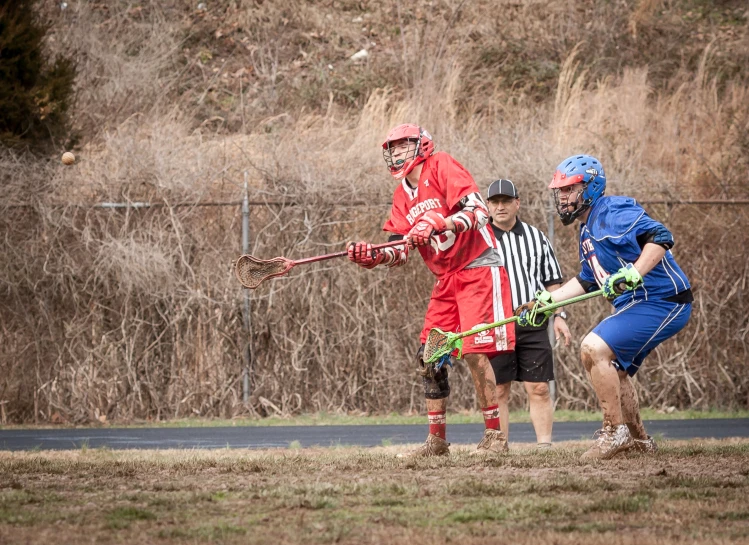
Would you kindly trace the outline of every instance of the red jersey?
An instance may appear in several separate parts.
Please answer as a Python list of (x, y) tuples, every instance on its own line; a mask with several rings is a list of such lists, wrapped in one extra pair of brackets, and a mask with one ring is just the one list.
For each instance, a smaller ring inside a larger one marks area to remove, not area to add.
[[(383, 230), (392, 233), (406, 235), (411, 228), (426, 211), (431, 210), (439, 213), (445, 218), (460, 211), (459, 202), (467, 194), (480, 192), (470, 173), (458, 162), (445, 152), (436, 152), (425, 160), (417, 188), (413, 189), (404, 178), (394, 193), (390, 218), (384, 223)], [(497, 248), (496, 238), (488, 224), (479, 230), (469, 230), (459, 234), (449, 231), (433, 237), (431, 245), (418, 248), (428, 268), (438, 277), (458, 271), (463, 269), (490, 248)]]

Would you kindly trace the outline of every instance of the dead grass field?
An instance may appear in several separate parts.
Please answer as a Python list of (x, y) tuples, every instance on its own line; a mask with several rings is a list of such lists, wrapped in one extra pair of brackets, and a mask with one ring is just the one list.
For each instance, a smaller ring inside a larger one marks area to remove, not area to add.
[(0, 453), (0, 543), (188, 543), (208, 541), (222, 543), (560, 543), (641, 544), (749, 542), (749, 441), (667, 442), (654, 457), (633, 453), (614, 461), (586, 463), (577, 460), (586, 443), (559, 444), (554, 451), (539, 454), (531, 448), (515, 448), (510, 455), (496, 459), (474, 460), (465, 448), (454, 448), (450, 458), (414, 462), (395, 458), (396, 448), (251, 451), (128, 451), (86, 450), (62, 452)]

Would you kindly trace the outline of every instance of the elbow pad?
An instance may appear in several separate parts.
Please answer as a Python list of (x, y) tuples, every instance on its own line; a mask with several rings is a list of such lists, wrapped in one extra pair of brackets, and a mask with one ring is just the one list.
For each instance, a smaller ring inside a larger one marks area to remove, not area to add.
[(639, 235), (637, 238), (638, 243), (642, 249), (645, 245), (645, 244), (650, 243), (656, 244), (661, 246), (668, 250), (670, 250), (674, 245), (673, 234), (664, 226), (659, 224), (652, 229)]
[(455, 226), (455, 232), (459, 233), (470, 230), (479, 230), (485, 226), (489, 221), (490, 216), (487, 207), (479, 193), (474, 192), (462, 198), (458, 203), (462, 210), (451, 217)]

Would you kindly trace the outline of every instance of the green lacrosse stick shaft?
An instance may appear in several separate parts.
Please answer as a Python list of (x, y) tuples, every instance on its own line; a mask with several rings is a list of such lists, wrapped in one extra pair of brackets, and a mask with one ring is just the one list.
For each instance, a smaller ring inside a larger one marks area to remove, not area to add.
[[(564, 306), (572, 304), (603, 295), (603, 290), (597, 290), (592, 292), (588, 293), (559, 302), (556, 302), (541, 308), (544, 313), (555, 310)], [(519, 317), (517, 316), (512, 316), (512, 317), (499, 321), (472, 329), (468, 331), (455, 334), (454, 335), (453, 339), (459, 339), (511, 323), (517, 321)]]
[[(428, 354), (424, 362), (429, 363), (434, 362), (457, 349), (461, 358), (463, 338), (517, 321), (520, 316), (512, 316), (512, 317), (489, 324), (480, 326), (465, 332), (459, 333), (444, 332), (438, 329), (432, 329), (427, 339), (424, 352)], [(598, 290), (562, 301), (553, 303), (540, 308), (544, 313), (551, 312), (558, 308), (603, 295), (603, 290)], [(430, 349), (430, 339), (434, 331), (441, 338), (441, 342), (438, 342), (438, 348), (434, 347)]]

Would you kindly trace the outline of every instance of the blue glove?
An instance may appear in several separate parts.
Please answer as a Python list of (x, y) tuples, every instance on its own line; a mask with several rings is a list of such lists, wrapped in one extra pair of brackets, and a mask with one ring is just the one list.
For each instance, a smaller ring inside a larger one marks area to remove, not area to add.
[(620, 269), (615, 273), (610, 275), (603, 281), (602, 288), (603, 295), (609, 299), (614, 299), (626, 291), (634, 290), (642, 284), (642, 277), (632, 263), (630, 263)]
[(520, 306), (515, 311), (515, 315), (519, 317), (517, 322), (520, 327), (541, 327), (552, 315), (554, 311), (544, 311), (543, 307), (547, 306), (554, 303), (551, 293), (547, 291), (540, 291), (536, 293), (535, 299)]

